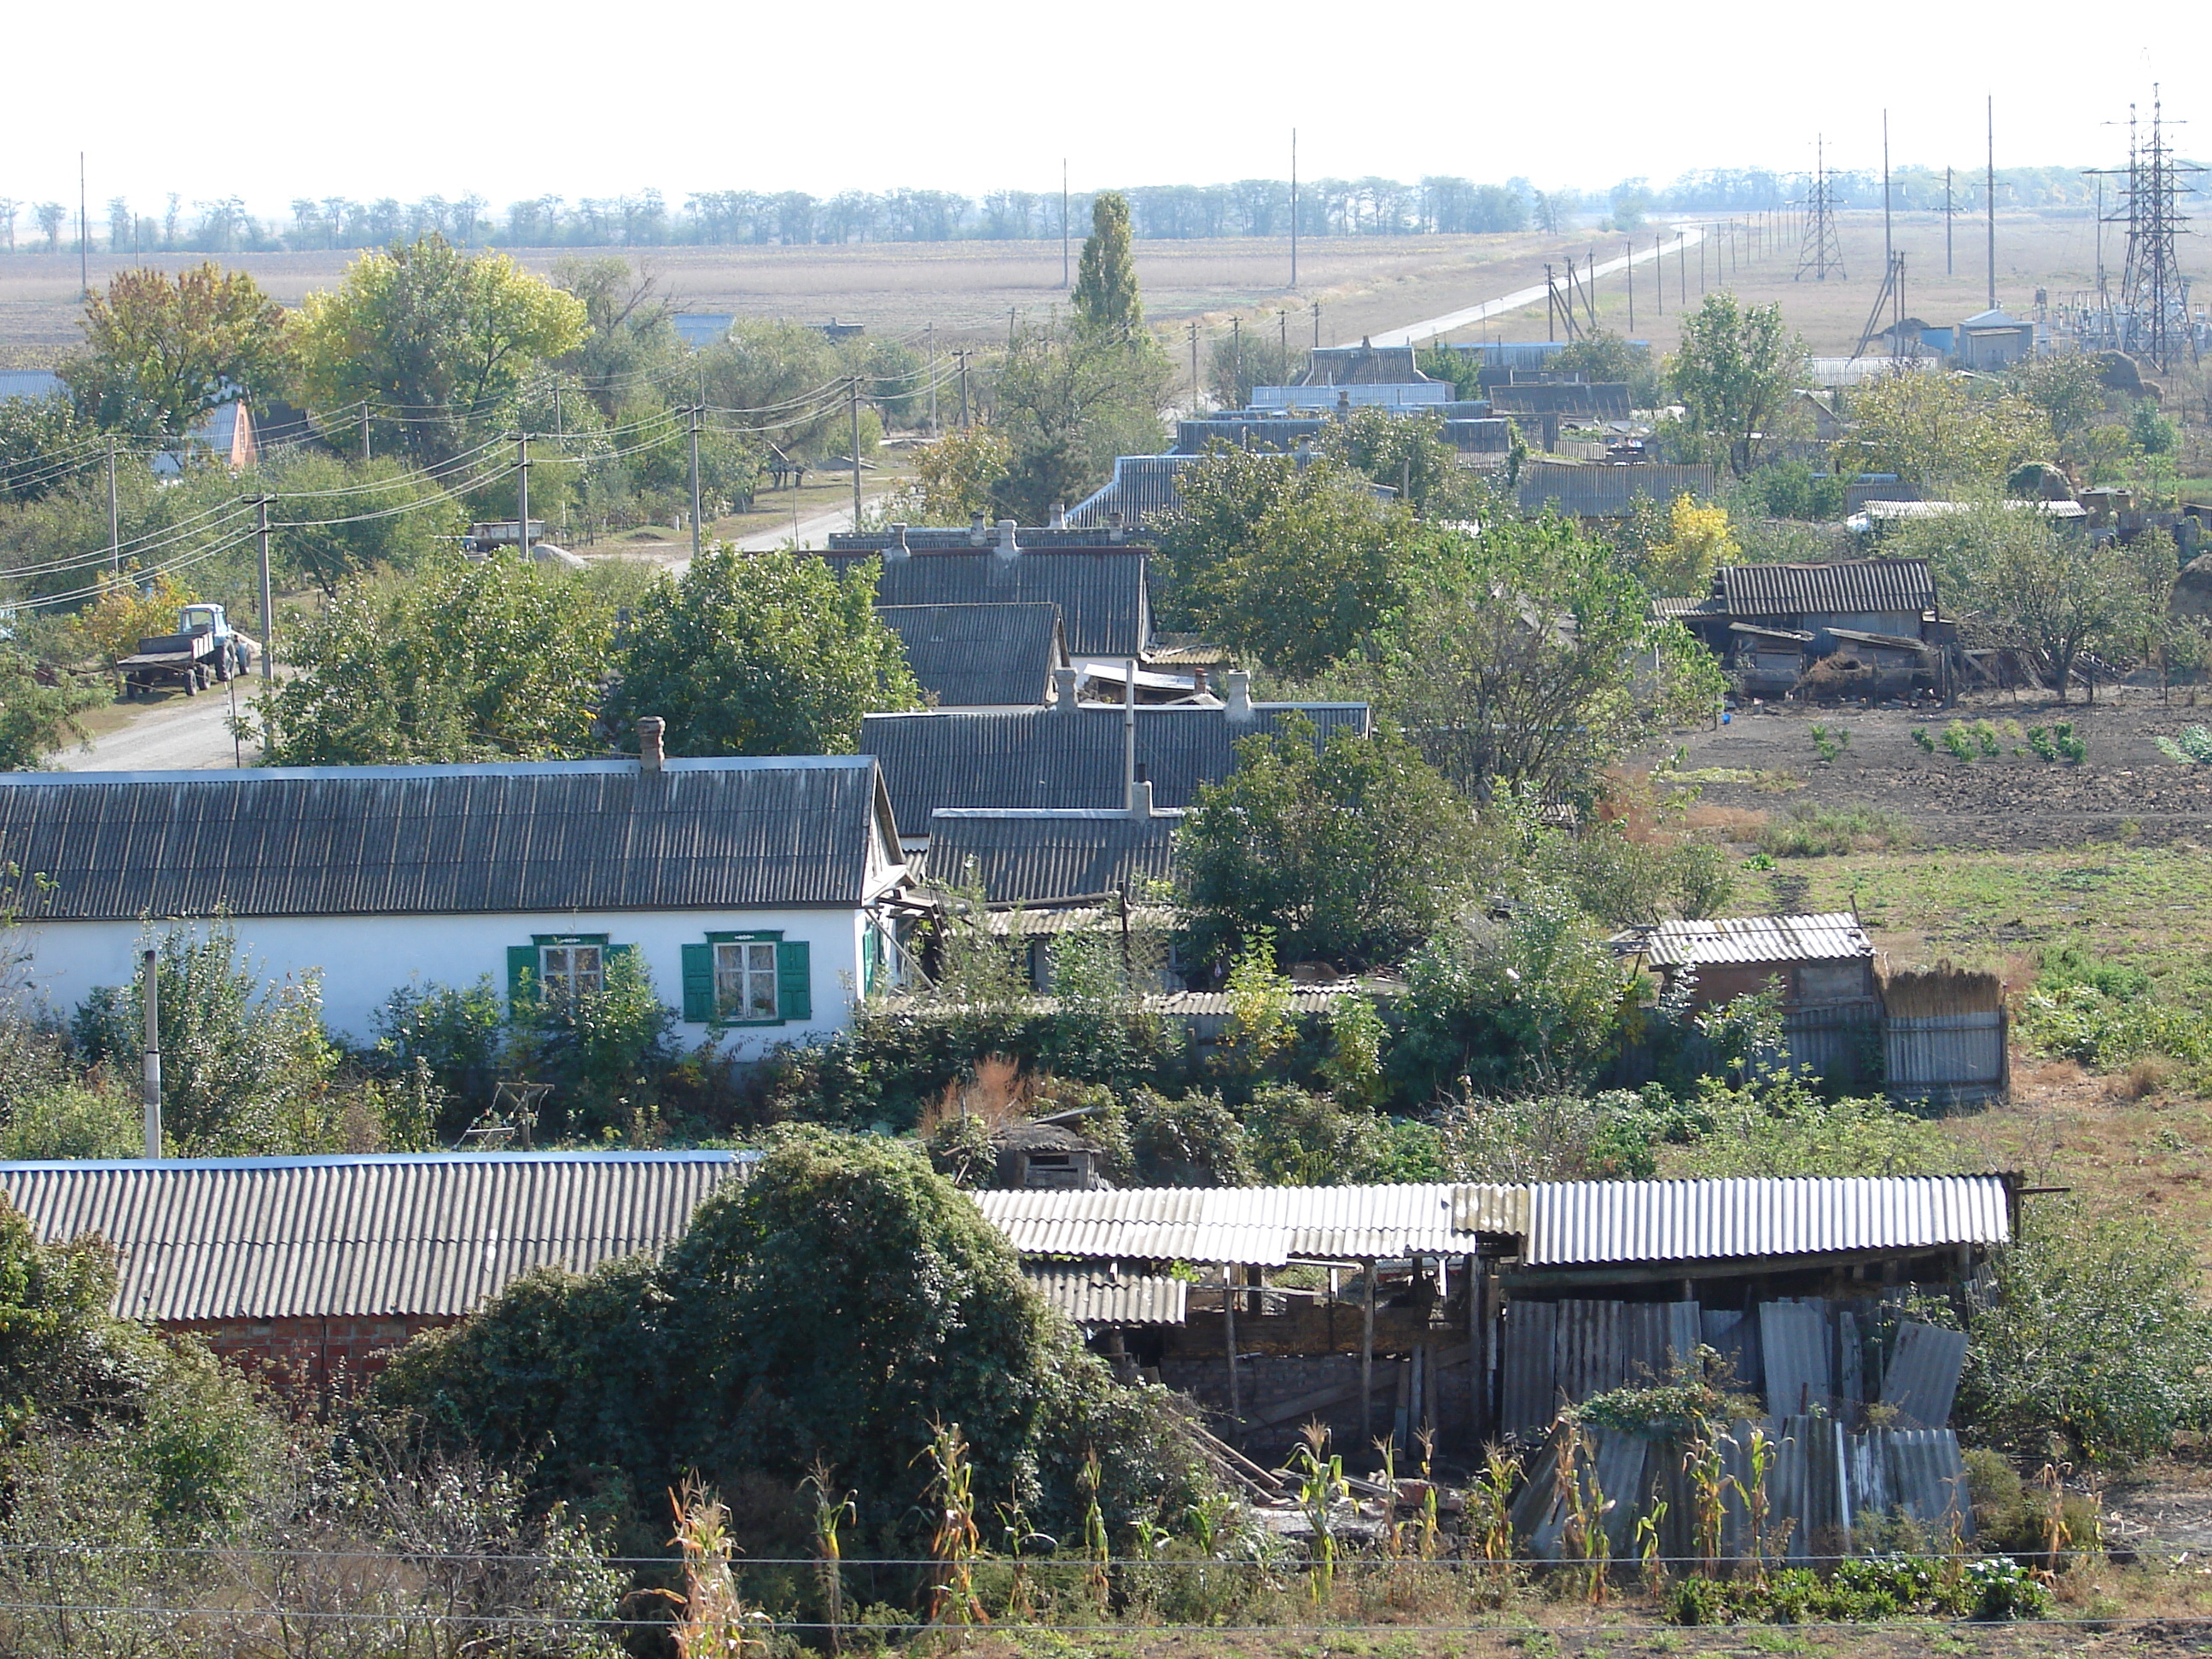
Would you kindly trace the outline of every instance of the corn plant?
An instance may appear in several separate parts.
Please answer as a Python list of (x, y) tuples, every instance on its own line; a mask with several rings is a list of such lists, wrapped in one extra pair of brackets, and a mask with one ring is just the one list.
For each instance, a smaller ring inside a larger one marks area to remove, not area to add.
[(659, 1592), (678, 1603), (680, 1613), (670, 1632), (681, 1659), (748, 1659), (769, 1652), (767, 1615), (746, 1606), (738, 1592), (730, 1567), (734, 1546), (728, 1529), (728, 1512), (712, 1492), (693, 1480), (687, 1480), (679, 1494), (672, 1494), (677, 1530), (671, 1542), (681, 1551), (684, 1583), (683, 1595)]
[(1085, 1585), (1102, 1619), (1109, 1611), (1111, 1584), (1111, 1547), (1098, 1496), (1103, 1482), (1102, 1465), (1095, 1449), (1086, 1447), (1085, 1459), (1078, 1475), (1078, 1485), (1085, 1495)]
[(997, 1512), (1006, 1554), (1012, 1563), (1009, 1584), (1005, 1607), (1005, 1617), (1011, 1623), (1034, 1623), (1036, 1619), (1036, 1608), (1027, 1558), (1029, 1541), (1034, 1533), (1030, 1520), (1018, 1503), (997, 1505)]
[(1437, 1488), (1433, 1475), (1434, 1432), (1425, 1427), (1418, 1436), (1421, 1452), (1420, 1471), (1423, 1486), (1422, 1499), (1415, 1522), (1415, 1553), (1424, 1562), (1435, 1560), (1442, 1552), (1442, 1535), (1439, 1520)]
[(1912, 742), (1924, 752), (1933, 754), (1937, 747), (1936, 742), (1924, 727), (1915, 726), (1910, 734)]
[(1669, 1506), (1664, 1498), (1655, 1498), (1635, 1522), (1635, 1533), (1641, 1564), (1643, 1582), (1647, 1591), (1656, 1596), (1665, 1593), (1667, 1577), (1662, 1553), (1662, 1530)]
[(1610, 1558), (1610, 1541), (1603, 1520), (1615, 1504), (1605, 1496), (1599, 1482), (1594, 1438), (1564, 1413), (1553, 1424), (1553, 1437), (1557, 1450), (1554, 1470), (1556, 1499), (1565, 1517), (1561, 1533), (1562, 1552), (1582, 1563), (1584, 1592), (1592, 1606), (1604, 1605)]
[(1778, 1558), (1785, 1546), (1786, 1536), (1795, 1520), (1783, 1523), (1780, 1538), (1769, 1538), (1771, 1502), (1768, 1481), (1778, 1457), (1779, 1443), (1757, 1424), (1752, 1425), (1744, 1447), (1748, 1480), (1733, 1477), (1729, 1480), (1744, 1500), (1754, 1582), (1764, 1583), (1770, 1547)]
[(1395, 1462), (1395, 1444), (1389, 1437), (1377, 1437), (1373, 1443), (1382, 1461), (1380, 1484), (1384, 1487), (1385, 1526), (1382, 1541), (1386, 1554), (1394, 1560), (1405, 1554), (1405, 1526), (1398, 1521), (1398, 1482)]
[(1723, 1448), (1728, 1438), (1709, 1424), (1699, 1421), (1685, 1449), (1683, 1467), (1691, 1486), (1693, 1548), (1704, 1571), (1710, 1575), (1718, 1568), (1725, 1519), (1727, 1491), (1730, 1483)]
[(1816, 723), (1809, 728), (1809, 736), (1820, 759), (1824, 763), (1833, 763), (1848, 748), (1850, 738), (1849, 730), (1839, 726), (1832, 728)]
[(931, 1552), (938, 1579), (933, 1590), (930, 1620), (934, 1624), (966, 1626), (989, 1622), (974, 1586), (973, 1565), (981, 1553), (981, 1538), (975, 1517), (974, 1472), (960, 1425), (933, 1421), (931, 1442), (924, 1452), (933, 1468), (928, 1492), (935, 1507)]
[(2073, 1541), (2071, 1528), (2066, 1516), (2064, 1503), (2064, 1480), (2071, 1470), (2071, 1464), (2046, 1462), (2035, 1479), (2041, 1513), (2039, 1518), (2047, 1562), (2045, 1576), (2053, 1579), (2064, 1563), (2065, 1554)]
[(1333, 1591), (1337, 1549), (1333, 1528), (1334, 1504), (1349, 1497), (1350, 1489), (1343, 1476), (1341, 1455), (1322, 1458), (1329, 1437), (1328, 1428), (1317, 1420), (1305, 1424), (1291, 1473), (1298, 1479), (1298, 1497), (1314, 1534), (1315, 1571), (1310, 1580), (1312, 1597), (1317, 1605), (1326, 1605)]
[(858, 1519), (853, 1492), (833, 1497), (834, 1474), (825, 1457), (818, 1456), (801, 1484), (802, 1491), (811, 1489), (814, 1544), (817, 1572), (823, 1597), (829, 1642), (833, 1651), (841, 1650), (843, 1618), (841, 1533), (842, 1525)]
[(1510, 1496), (1521, 1474), (1519, 1462), (1494, 1443), (1485, 1447), (1485, 1457), (1465, 1495), (1466, 1511), (1480, 1557), (1492, 1563), (1509, 1563), (1514, 1553), (1510, 1510)]

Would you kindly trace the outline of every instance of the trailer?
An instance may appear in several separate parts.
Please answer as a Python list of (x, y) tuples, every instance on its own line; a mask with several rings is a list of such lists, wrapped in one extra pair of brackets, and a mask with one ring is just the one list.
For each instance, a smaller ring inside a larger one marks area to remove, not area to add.
[(140, 639), (137, 652), (115, 664), (125, 698), (146, 696), (166, 684), (181, 684), (187, 696), (244, 672), (251, 666), (258, 649), (252, 639), (232, 630), (221, 605), (193, 604), (180, 608), (178, 631), (171, 635)]

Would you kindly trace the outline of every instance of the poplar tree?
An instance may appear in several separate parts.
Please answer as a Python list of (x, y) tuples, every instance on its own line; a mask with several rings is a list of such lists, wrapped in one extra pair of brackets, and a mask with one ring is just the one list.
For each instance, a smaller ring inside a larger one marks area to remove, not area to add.
[(1093, 228), (1082, 250), (1073, 300), (1077, 319), (1085, 328), (1105, 334), (1128, 334), (1142, 327), (1143, 314), (1132, 245), (1130, 210), (1127, 198), (1116, 191), (1099, 193), (1093, 204)]

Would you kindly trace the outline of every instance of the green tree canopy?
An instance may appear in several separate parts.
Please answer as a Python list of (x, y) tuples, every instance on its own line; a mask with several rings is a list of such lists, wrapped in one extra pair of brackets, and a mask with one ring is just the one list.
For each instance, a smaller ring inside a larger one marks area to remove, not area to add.
[(227, 272), (209, 262), (172, 276), (143, 266), (116, 273), (104, 293), (88, 296), (82, 324), (86, 349), (65, 360), (60, 372), (79, 406), (100, 427), (150, 436), (179, 437), (205, 410), (278, 386), (286, 373), (291, 345), (290, 319), (246, 272)]
[(98, 459), (98, 434), (90, 422), (80, 416), (71, 398), (64, 392), (40, 398), (0, 398), (0, 500), (19, 502), (36, 501), (66, 485)]
[(614, 618), (587, 586), (567, 574), (505, 559), (475, 562), (449, 552), (427, 562), (410, 578), (349, 584), (285, 650), (297, 672), (258, 701), (270, 762), (280, 765), (374, 764), (574, 757), (598, 752), (593, 711), (607, 669)]
[(1134, 333), (1143, 326), (1143, 312), (1133, 255), (1131, 211), (1125, 196), (1109, 190), (1095, 197), (1092, 212), (1093, 228), (1081, 252), (1072, 301), (1079, 324), (1091, 331), (1121, 336)]
[(1929, 374), (1893, 374), (1881, 377), (1853, 391), (1849, 407), (1855, 426), (1837, 447), (1839, 471), (1869, 471), (1893, 473), (1904, 479), (1971, 493), (1992, 490), (2023, 463), (2049, 460), (2057, 452), (2057, 441), (2045, 411), (2024, 394), (1999, 391), (1960, 378)]
[(606, 420), (614, 422), (641, 383), (672, 377), (684, 355), (674, 325), (675, 305), (653, 276), (633, 267), (629, 259), (617, 256), (588, 258), (569, 256), (556, 262), (552, 276), (556, 285), (581, 303), (584, 324), (582, 337), (561, 362)]
[(37, 770), (50, 755), (83, 733), (74, 717), (100, 700), (98, 695), (80, 685), (64, 671), (42, 665), (11, 643), (0, 642), (0, 770)]
[(1203, 786), (1178, 837), (1177, 866), (1194, 954), (1203, 962), (1225, 961), (1269, 931), (1283, 959), (1319, 958), (1361, 967), (1396, 962), (1435, 929), (1462, 899), (1473, 830), (1470, 810), (1410, 746), (1384, 732), (1368, 738), (1341, 732), (1317, 748), (1312, 725), (1293, 715), (1275, 731), (1241, 740), (1237, 769), (1219, 785)]
[(339, 288), (308, 295), (300, 342), (300, 386), (307, 403), (342, 440), (358, 428), (358, 405), (368, 405), (376, 453), (400, 450), (428, 460), (450, 459), (482, 433), (513, 418), (509, 404), (526, 377), (539, 362), (577, 350), (587, 336), (585, 302), (526, 271), (505, 255), (466, 256), (434, 233), (364, 255), (349, 266)]
[(1322, 436), (1320, 447), (1372, 482), (1395, 491), (1401, 501), (1424, 514), (1456, 501), (1462, 489), (1455, 451), (1442, 438), (1443, 422), (1434, 416), (1405, 415), (1389, 409), (1370, 407), (1355, 410), (1346, 417), (1329, 422)]
[(891, 1549), (925, 1542), (933, 1523), (923, 1503), (933, 1425), (958, 1424), (974, 1454), (979, 1514), (1011, 1502), (1055, 1532), (1080, 1520), (1075, 1478), (1086, 1447), (1105, 1464), (1100, 1498), (1113, 1523), (1188, 1504), (1203, 1486), (1157, 1395), (1119, 1386), (1024, 1284), (1016, 1255), (957, 1188), (933, 1173), (916, 1146), (805, 1129), (781, 1136), (751, 1180), (707, 1200), (663, 1264), (635, 1257), (585, 1279), (550, 1271), (528, 1276), (459, 1326), (421, 1337), (400, 1352), (376, 1386), (380, 1401), (419, 1413), (438, 1437), (503, 1459), (545, 1449), (538, 1477), (581, 1497), (620, 1481), (646, 1525), (663, 1518), (664, 1491), (691, 1470), (724, 1484), (750, 1472), (794, 1483), (818, 1457), (859, 1497), (860, 1533)]
[(1675, 623), (1654, 622), (1647, 593), (1607, 543), (1585, 536), (1569, 520), (1550, 518), (1498, 523), (1474, 538), (1455, 537), (1453, 557), (1438, 559), (1433, 580), (1409, 599), (1376, 652), (1380, 702), (1457, 788), (1480, 800), (1503, 789), (1547, 798), (1585, 798), (1605, 765), (1672, 723), (1709, 714), (1726, 687), (1711, 658)]
[(1765, 441), (1774, 436), (1806, 355), (1802, 340), (1785, 333), (1778, 304), (1744, 308), (1732, 293), (1708, 295), (1698, 310), (1684, 321), (1680, 346), (1668, 366), (1674, 392), (1685, 408), (1684, 423), (1690, 432), (1718, 447), (1736, 476), (1752, 470)]
[(874, 568), (842, 578), (820, 557), (795, 553), (744, 555), (722, 546), (694, 562), (680, 583), (658, 583), (635, 611), (620, 660), (621, 678), (607, 701), (608, 718), (626, 735), (635, 719), (653, 714), (665, 719), (668, 751), (678, 756), (850, 754), (866, 713), (924, 706), (896, 635), (874, 615)]
[(1157, 453), (1165, 443), (1160, 413), (1170, 397), (1175, 374), (1165, 354), (1148, 333), (1115, 334), (1064, 325), (1018, 329), (992, 381), (993, 427), (1008, 445), (1006, 469), (992, 489), (997, 512), (1030, 525), (1044, 523), (1054, 504), (1073, 505), (1109, 479), (1117, 455)]
[(1158, 544), (1167, 580), (1156, 602), (1165, 626), (1194, 629), (1282, 674), (1307, 678), (1352, 655), (1405, 598), (1423, 545), (1408, 513), (1378, 502), (1366, 477), (1339, 461), (1217, 447), (1178, 480), (1182, 505), (1158, 525)]

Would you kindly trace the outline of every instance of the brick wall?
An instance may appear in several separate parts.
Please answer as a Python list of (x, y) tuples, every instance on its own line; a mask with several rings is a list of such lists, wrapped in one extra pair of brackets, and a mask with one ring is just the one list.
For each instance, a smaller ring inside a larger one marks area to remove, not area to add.
[(391, 1352), (418, 1332), (456, 1322), (447, 1316), (415, 1316), (269, 1319), (176, 1322), (163, 1328), (199, 1335), (217, 1355), (283, 1386), (351, 1392), (380, 1370)]

